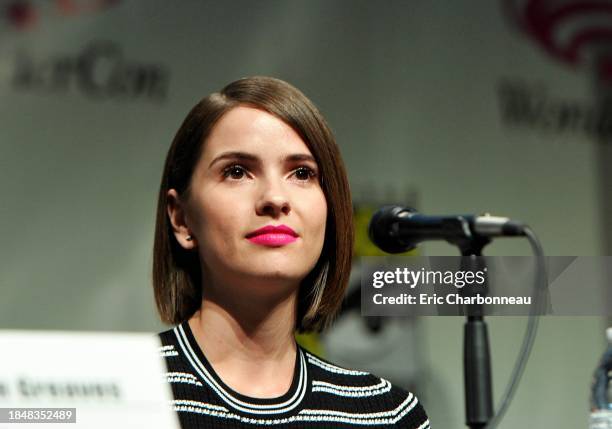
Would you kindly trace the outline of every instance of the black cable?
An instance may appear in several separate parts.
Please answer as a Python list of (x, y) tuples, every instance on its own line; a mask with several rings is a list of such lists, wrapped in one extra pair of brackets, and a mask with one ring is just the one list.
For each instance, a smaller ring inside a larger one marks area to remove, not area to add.
[(505, 389), (496, 413), (486, 427), (486, 429), (493, 429), (498, 425), (509, 407), (525, 369), (528, 360), (534, 343), (538, 327), (539, 317), (548, 303), (546, 267), (544, 261), (544, 254), (542, 246), (535, 234), (529, 227), (525, 226), (524, 233), (529, 241), (536, 259), (536, 270), (534, 286), (534, 302), (531, 307), (523, 342), (509, 381)]

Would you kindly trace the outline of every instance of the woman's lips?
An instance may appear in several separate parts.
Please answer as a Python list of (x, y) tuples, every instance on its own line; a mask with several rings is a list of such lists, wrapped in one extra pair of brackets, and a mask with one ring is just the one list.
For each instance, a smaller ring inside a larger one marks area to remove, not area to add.
[(269, 225), (252, 232), (245, 237), (253, 243), (266, 246), (276, 247), (288, 244), (298, 239), (298, 234), (291, 228), (285, 225), (277, 225), (279, 226)]
[(264, 233), (248, 238), (249, 241), (256, 244), (275, 247), (285, 245), (295, 241), (298, 238), (285, 233)]

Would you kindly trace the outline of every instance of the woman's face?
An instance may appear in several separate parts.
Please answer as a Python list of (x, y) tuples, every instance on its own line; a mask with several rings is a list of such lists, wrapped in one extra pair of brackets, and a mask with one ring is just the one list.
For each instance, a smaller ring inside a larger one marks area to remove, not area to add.
[[(318, 166), (306, 144), (292, 128), (276, 117), (262, 110), (241, 106), (232, 109), (221, 118), (204, 144), (201, 158), (196, 165), (192, 178), (190, 194), (185, 206), (185, 224), (194, 241), (189, 242), (177, 231), (177, 238), (182, 245), (197, 247), (207, 286), (211, 283), (225, 288), (229, 286), (257, 289), (264, 293), (295, 291), (300, 282), (314, 267), (322, 251), (326, 227), (327, 203), (320, 185)], [(265, 227), (272, 227), (267, 231), (257, 231)], [(216, 293), (208, 289), (206, 293)]]

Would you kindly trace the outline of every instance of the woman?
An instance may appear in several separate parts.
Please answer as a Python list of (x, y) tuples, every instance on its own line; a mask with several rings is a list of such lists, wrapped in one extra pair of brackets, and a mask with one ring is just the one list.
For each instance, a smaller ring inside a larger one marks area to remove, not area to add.
[(241, 78), (200, 101), (189, 113), (177, 133), (168, 154), (159, 194), (154, 249), (153, 281), (157, 307), (163, 321), (178, 326), (160, 335), (174, 397), (173, 404), (183, 427), (356, 427), (360, 426), (416, 428), (430, 427), (424, 411), (414, 396), (368, 373), (338, 367), (305, 351), (295, 343), (294, 332), (325, 329), (341, 305), (350, 272), (353, 240), (352, 207), (346, 173), (331, 131), (317, 109), (299, 90), (280, 80), (264, 77)]

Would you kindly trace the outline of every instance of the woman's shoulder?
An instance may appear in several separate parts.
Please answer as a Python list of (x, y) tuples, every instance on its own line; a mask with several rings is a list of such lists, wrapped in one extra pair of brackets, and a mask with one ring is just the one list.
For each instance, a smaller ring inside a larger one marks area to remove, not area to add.
[(175, 332), (176, 328), (172, 328), (156, 334), (161, 344), (159, 350), (163, 357), (167, 357), (170, 351), (173, 355), (178, 354), (177, 350), (178, 346), (177, 338)]
[(370, 419), (384, 425), (389, 424), (399, 428), (414, 428), (425, 429), (430, 427), (428, 418), (416, 395), (399, 386), (395, 385), (383, 378), (364, 370), (347, 368), (302, 349), (308, 364), (308, 372), (311, 379), (311, 389), (312, 395), (318, 395), (317, 402), (326, 402), (335, 409), (357, 420)]
[(174, 332), (177, 327), (173, 327), (171, 328), (166, 330), (158, 333), (156, 335), (160, 340), (163, 346), (164, 345), (173, 344), (175, 341), (175, 334)]

